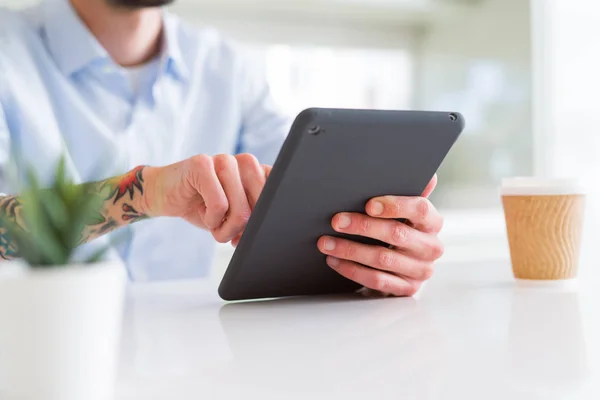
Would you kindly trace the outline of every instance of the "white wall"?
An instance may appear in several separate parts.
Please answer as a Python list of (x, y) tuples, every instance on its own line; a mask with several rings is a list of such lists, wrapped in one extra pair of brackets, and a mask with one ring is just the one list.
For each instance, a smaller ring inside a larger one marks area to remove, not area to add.
[(17, 8), (15, 9), (27, 7), (40, 2), (42, 0), (0, 0), (0, 6), (2, 7)]
[[(252, 2), (243, 0), (178, 0), (170, 9), (187, 20), (200, 25), (214, 26), (229, 37), (246, 42), (254, 43), (315, 45), (353, 47), (399, 48), (409, 45), (411, 30), (407, 24), (420, 23), (424, 15), (400, 11), (391, 14), (382, 12), (379, 7), (373, 7), (368, 4), (353, 6), (332, 7), (327, 0), (306, 2), (302, 0), (288, 0), (279, 2), (267, 1)], [(332, 11), (338, 9), (338, 14)]]
[(529, 38), (530, 30), (530, 14), (528, 2), (523, 0), (482, 0), (479, 4), (465, 10), (461, 16), (445, 21), (440, 21), (433, 26), (425, 36), (424, 45), (427, 54), (431, 54), (468, 57), (489, 57), (506, 59), (518, 62), (525, 62), (529, 61), (530, 42), (524, 39)]
[[(540, 150), (542, 173), (549, 176), (578, 177), (587, 184), (589, 198), (587, 203), (586, 226), (583, 251), (589, 260), (594, 260), (597, 255), (598, 240), (597, 227), (600, 222), (600, 129), (600, 46), (597, 41), (600, 36), (600, 3), (596, 0), (534, 0), (533, 17), (536, 35), (534, 39), (536, 84), (534, 92), (536, 133)], [(583, 273), (598, 272), (594, 263), (582, 265)]]
[(597, 185), (600, 174), (600, 48), (597, 41), (600, 36), (600, 3), (596, 0), (535, 0), (533, 9), (536, 32), (535, 45), (536, 88), (535, 92), (536, 110), (536, 123), (539, 142), (545, 155), (544, 171), (547, 175), (562, 176), (578, 176), (591, 181), (593, 190), (598, 192)]
[[(596, 0), (533, 0), (534, 44), (534, 69), (536, 78), (534, 92), (536, 138), (540, 151), (540, 173), (548, 176), (579, 177), (587, 183), (590, 196), (587, 203), (586, 226), (583, 251), (584, 259), (593, 260), (597, 257), (598, 238), (597, 229), (600, 219), (600, 126), (600, 46), (597, 41), (600, 36), (600, 3)], [(598, 273), (596, 263), (582, 264), (582, 274)]]

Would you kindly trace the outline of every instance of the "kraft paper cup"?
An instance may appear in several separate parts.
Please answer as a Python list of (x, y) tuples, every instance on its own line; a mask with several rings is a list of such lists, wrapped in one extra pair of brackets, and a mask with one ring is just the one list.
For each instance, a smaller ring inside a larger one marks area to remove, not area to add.
[(514, 178), (503, 180), (501, 191), (513, 272), (516, 279), (527, 280), (552, 281), (573, 279), (577, 277), (584, 217), (586, 194), (583, 186), (576, 180), (566, 179)]

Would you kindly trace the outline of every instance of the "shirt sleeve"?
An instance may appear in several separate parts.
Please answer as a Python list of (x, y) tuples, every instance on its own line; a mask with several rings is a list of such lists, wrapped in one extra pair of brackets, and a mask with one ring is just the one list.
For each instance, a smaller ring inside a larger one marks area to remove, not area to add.
[[(8, 179), (13, 176), (12, 166), (13, 159), (10, 130), (7, 116), (1, 100), (0, 103), (0, 196), (11, 194), (18, 194), (18, 185), (15, 185), (14, 179)], [(72, 262), (83, 262), (102, 248), (107, 248), (110, 244), (108, 236), (103, 236), (91, 242), (81, 246), (75, 251)], [(109, 247), (108, 251), (103, 256), (103, 261), (113, 261), (120, 262), (122, 261), (118, 253), (113, 247)]]
[(11, 151), (10, 153), (11, 145), (10, 136), (6, 119), (2, 105), (0, 101), (0, 193), (9, 193), (9, 186), (7, 180), (8, 168)]
[(255, 155), (262, 164), (272, 165), (277, 157), (291, 126), (291, 118), (282, 111), (273, 97), (264, 72), (257, 68), (247, 67), (243, 74), (243, 90), (242, 123), (238, 148), (238, 153), (249, 153)]

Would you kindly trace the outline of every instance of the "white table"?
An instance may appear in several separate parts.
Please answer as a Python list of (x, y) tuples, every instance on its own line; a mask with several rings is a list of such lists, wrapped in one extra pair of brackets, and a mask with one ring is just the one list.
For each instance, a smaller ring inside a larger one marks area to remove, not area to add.
[(600, 296), (595, 285), (600, 281), (588, 277), (595, 265), (588, 263), (577, 290), (567, 288), (522, 288), (514, 283), (508, 262), (484, 264), (439, 265), (437, 274), (415, 299), (364, 299), (349, 297), (310, 298), (226, 305), (216, 295), (217, 281), (151, 285), (132, 288), (125, 324), (117, 400), (188, 399), (389, 399), (600, 399)]

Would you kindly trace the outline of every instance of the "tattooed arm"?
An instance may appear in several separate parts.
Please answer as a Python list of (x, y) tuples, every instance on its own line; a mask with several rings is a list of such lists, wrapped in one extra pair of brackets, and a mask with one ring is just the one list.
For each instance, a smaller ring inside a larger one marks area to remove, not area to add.
[(144, 177), (146, 167), (141, 166), (123, 175), (100, 182), (89, 184), (90, 188), (88, 190), (96, 191), (106, 196), (99, 214), (96, 219), (84, 228), (81, 240), (81, 245), (111, 232), (125, 225), (148, 218), (148, 215), (143, 212), (142, 203), (145, 192), (144, 188), (145, 184)]
[[(101, 182), (85, 184), (87, 190), (98, 192), (104, 199), (102, 206), (95, 217), (85, 226), (81, 235), (80, 244), (86, 243), (96, 238), (111, 232), (120, 227), (149, 217), (143, 212), (144, 180), (144, 167), (139, 167), (124, 175), (106, 180)], [(20, 214), (22, 209), (21, 198), (17, 196), (0, 197), (0, 223), (0, 257), (7, 260), (19, 257), (17, 245), (4, 224), (3, 220), (26, 230), (23, 219)]]
[(6, 219), (0, 218), (0, 259), (8, 260), (17, 257), (17, 249), (16, 244), (10, 233), (5, 221), (8, 221), (12, 223), (21, 224), (20, 212), (21, 204), (17, 197), (0, 197), (0, 215), (6, 216)]
[[(270, 167), (260, 165), (254, 156), (246, 154), (236, 156), (222, 155), (212, 157), (201, 155), (164, 167), (138, 167), (124, 175), (99, 182), (85, 184), (87, 189), (101, 194), (105, 199), (98, 213), (83, 230), (80, 243), (86, 243), (126, 225), (151, 217), (180, 217), (201, 228), (211, 231), (216, 240), (222, 243), (238, 240), (245, 227), (251, 211), (255, 204), (265, 183)], [(20, 214), (22, 206), (19, 196), (0, 197), (0, 231), (0, 259), (13, 259), (18, 257), (19, 251), (15, 242), (1, 221), (6, 220), (22, 228), (27, 231)]]

